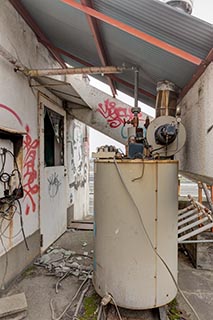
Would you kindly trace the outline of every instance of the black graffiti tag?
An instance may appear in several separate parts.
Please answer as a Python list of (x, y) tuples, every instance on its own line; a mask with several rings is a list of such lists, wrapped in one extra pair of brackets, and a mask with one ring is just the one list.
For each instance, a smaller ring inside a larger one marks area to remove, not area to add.
[(59, 190), (59, 188), (61, 184), (61, 183), (58, 177), (58, 175), (55, 171), (55, 173), (51, 174), (51, 176), (47, 179), (49, 184), (48, 187), (48, 192), (50, 197), (53, 198), (56, 196)]

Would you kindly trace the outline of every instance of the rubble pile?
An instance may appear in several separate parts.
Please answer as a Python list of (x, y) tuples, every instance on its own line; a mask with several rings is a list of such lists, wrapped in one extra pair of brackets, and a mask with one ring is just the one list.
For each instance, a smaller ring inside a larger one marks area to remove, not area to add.
[[(48, 275), (54, 275), (59, 278), (66, 276), (71, 275), (75, 276), (79, 278), (79, 280), (83, 280), (87, 278), (92, 272), (93, 267), (92, 266), (92, 257), (88, 252), (78, 253), (74, 251), (68, 250), (61, 248), (52, 248), (51, 246), (45, 254), (35, 261), (36, 266), (44, 267), (48, 271)], [(81, 246), (86, 247), (85, 243)], [(92, 254), (93, 250), (89, 253)]]

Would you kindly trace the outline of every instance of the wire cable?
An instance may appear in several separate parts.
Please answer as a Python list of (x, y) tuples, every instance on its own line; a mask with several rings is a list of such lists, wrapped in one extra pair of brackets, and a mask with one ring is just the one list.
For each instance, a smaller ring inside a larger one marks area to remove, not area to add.
[(112, 300), (115, 306), (118, 316), (119, 320), (123, 320), (121, 315), (117, 304), (113, 296), (110, 294)]
[(140, 176), (133, 179), (130, 181), (134, 182), (143, 178), (145, 169), (145, 165), (144, 161), (142, 161), (143, 165), (142, 167), (142, 171)]
[(50, 300), (50, 302), (51, 316), (52, 320), (61, 320), (62, 318), (66, 313), (72, 305), (75, 300), (79, 294), (83, 287), (90, 278), (89, 276), (83, 281), (70, 302), (65, 308), (59, 316), (56, 319), (54, 310), (53, 305), (53, 299)]
[(29, 251), (29, 247), (26, 239), (24, 228), (23, 221), (22, 208), (19, 200), (17, 200), (18, 205), (19, 205), (20, 212), (19, 216), (20, 214), (20, 222), (22, 233), (24, 239), (25, 245), (27, 250)]
[(5, 288), (5, 281), (7, 273), (9, 261), (8, 254), (8, 252), (5, 245), (1, 235), (0, 236), (0, 241), (4, 250), (5, 254), (5, 265), (4, 272), (1, 284), (1, 289), (4, 290)]
[(177, 289), (184, 300), (190, 308), (192, 312), (193, 312), (197, 319), (197, 320), (201, 320), (197, 313), (193, 307), (183, 293), (178, 284), (172, 272), (169, 267), (165, 261), (160, 255), (155, 248), (152, 242), (147, 230), (145, 226), (138, 207), (127, 186), (122, 176), (119, 168), (115, 158), (114, 157), (114, 162), (116, 169), (121, 181), (123, 186), (132, 202), (135, 208), (140, 221), (142, 227), (148, 241), (153, 251), (157, 256), (166, 268), (170, 275)]
[[(23, 193), (23, 189), (21, 179), (21, 174), (19, 170), (15, 155), (9, 150), (5, 148), (0, 148), (1, 152), (2, 166), (0, 172), (0, 181), (4, 187), (4, 196), (0, 198), (0, 220), (1, 218), (0, 225), (0, 242), (5, 253), (5, 268), (2, 280), (1, 288), (4, 289), (5, 287), (5, 281), (7, 273), (9, 260), (8, 257), (8, 251), (4, 242), (3, 237), (10, 240), (16, 237), (22, 232), (26, 248), (29, 250), (24, 230), (22, 212), (22, 208), (19, 199)], [(9, 227), (11, 226), (14, 216), (18, 210), (19, 208), (20, 224), (21, 228), (13, 237), (9, 237), (5, 234)], [(5, 172), (5, 166), (7, 158), (7, 154), (11, 155), (13, 159), (15, 167), (11, 173)], [(18, 179), (18, 187), (11, 192), (11, 186), (10, 184), (12, 177), (16, 175), (17, 173)], [(3, 228), (3, 223), (8, 221), (7, 225)]]

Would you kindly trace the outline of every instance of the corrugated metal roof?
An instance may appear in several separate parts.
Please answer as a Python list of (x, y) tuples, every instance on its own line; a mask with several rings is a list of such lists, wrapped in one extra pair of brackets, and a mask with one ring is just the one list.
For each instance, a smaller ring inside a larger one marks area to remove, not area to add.
[[(179, 11), (157, 0), (93, 0), (94, 9), (102, 13), (157, 38), (198, 57), (204, 60), (213, 45), (213, 29), (211, 25), (199, 19)], [(197, 66), (144, 41), (111, 26), (103, 22), (97, 21), (104, 41), (107, 54), (112, 65), (122, 65), (123, 63), (140, 67), (140, 87), (148, 91), (155, 95), (157, 81), (164, 79), (170, 80), (181, 88), (185, 86), (196, 70)], [(85, 14), (57, 0), (21, 0), (22, 3), (46, 35), (52, 42), (55, 46), (65, 50), (78, 57), (96, 66), (100, 65), (100, 60), (97, 53), (93, 38), (90, 31)], [(118, 77), (133, 84), (134, 80), (133, 72), (126, 72)], [(122, 84), (117, 83), (118, 89), (128, 94), (133, 94), (133, 91)], [(153, 101), (140, 93), (139, 97), (142, 101), (153, 106)], [(80, 64), (64, 56), (64, 60), (71, 65), (76, 66)], [(100, 80), (105, 81), (105, 78), (99, 77)]]

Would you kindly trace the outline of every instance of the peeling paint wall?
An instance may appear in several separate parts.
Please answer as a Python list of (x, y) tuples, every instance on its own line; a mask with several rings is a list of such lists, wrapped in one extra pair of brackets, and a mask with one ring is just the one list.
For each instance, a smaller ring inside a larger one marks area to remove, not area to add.
[(67, 141), (68, 149), (67, 147), (68, 161), (68, 206), (75, 204), (74, 207), (73, 218), (79, 220), (88, 215), (89, 209), (89, 196), (88, 198), (89, 190), (89, 134), (87, 126), (80, 122), (69, 117), (67, 127)]
[(202, 75), (180, 103), (182, 121), (187, 131), (187, 139), (184, 147), (178, 156), (180, 160), (180, 169), (192, 175), (194, 178), (201, 179), (207, 182), (213, 182), (213, 165), (212, 167), (213, 151), (212, 145), (213, 137), (213, 92), (212, 88), (213, 78), (213, 64), (210, 64), (203, 75)]
[[(0, 242), (0, 270), (4, 270), (5, 266), (5, 250), (8, 250), (8, 259), (11, 272), (6, 273), (5, 283), (9, 282), (24, 268), (31, 262), (34, 257), (40, 253), (40, 242), (39, 235), (40, 221), (39, 217), (40, 203), (39, 157), (40, 147), (38, 113), (39, 108), (38, 103), (38, 91), (30, 88), (29, 81), (23, 74), (14, 72), (13, 66), (0, 56), (0, 126), (14, 130), (24, 132), (21, 159), (22, 166), (21, 170), (24, 193), (24, 197), (20, 200), (21, 204), (25, 234), (29, 240), (30, 246), (30, 251), (23, 254), (23, 259), (17, 256), (21, 252), (17, 250), (23, 243), (23, 236), (20, 230), (19, 214), (17, 213), (12, 220), (9, 234), (7, 233), (3, 240), (4, 248)], [(0, 3), (0, 42), (3, 47), (19, 60), (23, 64), (30, 68), (55, 68), (60, 67), (45, 47), (40, 44), (32, 31), (7, 0), (1, 0)], [(68, 159), (73, 175), (69, 175), (74, 179), (70, 183), (74, 183), (72, 190), (74, 190), (73, 201), (78, 201), (77, 217), (82, 218), (88, 211), (86, 201), (86, 182), (88, 181), (84, 171), (86, 167), (86, 155), (85, 151), (88, 146), (84, 140), (86, 128), (76, 122), (70, 121), (69, 136), (72, 141), (73, 138), (74, 151), (68, 155)], [(62, 102), (45, 89), (42, 89), (43, 93), (47, 96), (60, 107), (62, 108)], [(80, 151), (85, 157), (81, 165), (77, 164)], [(0, 288), (2, 284), (3, 271), (0, 274)], [(19, 261), (19, 268), (16, 268), (16, 260)], [(0, 135), (0, 148), (3, 143)], [(69, 186), (65, 186), (67, 191)], [(0, 170), (1, 166), (2, 161), (0, 161)]]

